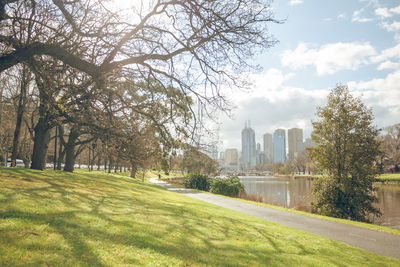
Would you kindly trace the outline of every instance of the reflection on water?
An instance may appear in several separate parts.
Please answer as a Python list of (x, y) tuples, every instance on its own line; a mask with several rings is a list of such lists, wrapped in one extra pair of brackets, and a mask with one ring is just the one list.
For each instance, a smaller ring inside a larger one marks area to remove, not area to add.
[[(253, 195), (262, 196), (264, 202), (285, 207), (311, 211), (312, 193), (311, 195), (312, 180), (308, 179), (295, 179), (259, 176), (241, 176), (240, 179), (244, 185), (246, 193), (249, 195)], [(379, 208), (383, 215), (374, 221), (375, 223), (391, 227), (400, 229), (400, 184), (391, 184), (387, 185), (378, 185), (377, 195), (380, 202), (375, 205)]]

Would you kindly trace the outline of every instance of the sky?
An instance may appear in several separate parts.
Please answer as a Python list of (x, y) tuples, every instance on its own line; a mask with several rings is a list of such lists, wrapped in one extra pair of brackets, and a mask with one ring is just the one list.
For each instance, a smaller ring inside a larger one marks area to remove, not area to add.
[(252, 83), (251, 92), (235, 91), (229, 94), (229, 99), (235, 107), (231, 117), (220, 115), (218, 130), (219, 135), (218, 150), (223, 151), (228, 148), (241, 148), (241, 133), (246, 120), (250, 120), (256, 135), (256, 142), (262, 143), (262, 134), (271, 133), (276, 129), (302, 128), (304, 138), (309, 137), (312, 130), (311, 120), (318, 120), (315, 114), (317, 106), (325, 106), (328, 92), (338, 84), (347, 85), (353, 95), (358, 96), (373, 111), (376, 126), (381, 128), (400, 122), (400, 0), (383, 1), (369, 0), (276, 0), (272, 5), (276, 19), (284, 20), (284, 24), (270, 25), (270, 33), (279, 41), (277, 45), (253, 59), (253, 63), (258, 64), (263, 68), (262, 72), (245, 74)]

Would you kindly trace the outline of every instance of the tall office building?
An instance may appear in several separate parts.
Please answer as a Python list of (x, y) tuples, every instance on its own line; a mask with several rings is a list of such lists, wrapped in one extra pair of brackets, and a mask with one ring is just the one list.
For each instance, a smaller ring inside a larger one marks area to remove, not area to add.
[(288, 130), (288, 156), (289, 160), (293, 160), (298, 153), (302, 151), (303, 145), (302, 147), (303, 141), (303, 130), (299, 128), (293, 128)]
[(250, 121), (246, 121), (245, 126), (245, 127), (242, 131), (242, 165), (245, 170), (246, 170), (250, 169), (256, 165), (256, 149), (255, 138), (255, 134), (254, 130), (250, 127)]
[(237, 165), (238, 163), (238, 150), (234, 148), (232, 149), (226, 149), (225, 152), (225, 165)]
[(265, 156), (261, 148), (261, 144), (259, 143), (257, 143), (256, 148), (257, 146), (256, 153), (256, 165), (261, 165), (265, 164)]
[(272, 134), (266, 133), (263, 136), (263, 141), (264, 157), (264, 164), (272, 164), (273, 162), (273, 143)]
[(273, 162), (276, 163), (285, 163), (286, 159), (286, 145), (285, 130), (283, 129), (276, 129), (273, 135)]

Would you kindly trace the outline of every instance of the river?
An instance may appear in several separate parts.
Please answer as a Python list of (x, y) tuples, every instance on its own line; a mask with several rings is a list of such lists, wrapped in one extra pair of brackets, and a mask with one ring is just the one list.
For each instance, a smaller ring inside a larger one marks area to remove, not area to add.
[[(244, 185), (246, 193), (250, 195), (262, 196), (263, 202), (280, 206), (302, 210), (311, 211), (311, 203), (312, 199), (311, 188), (313, 183), (311, 179), (303, 178), (292, 179), (288, 178), (280, 178), (269, 176), (239, 176), (240, 179)], [(379, 208), (382, 213), (382, 217), (373, 219), (373, 223), (390, 227), (400, 229), (400, 184), (377, 184), (377, 190), (378, 202), (375, 207)]]

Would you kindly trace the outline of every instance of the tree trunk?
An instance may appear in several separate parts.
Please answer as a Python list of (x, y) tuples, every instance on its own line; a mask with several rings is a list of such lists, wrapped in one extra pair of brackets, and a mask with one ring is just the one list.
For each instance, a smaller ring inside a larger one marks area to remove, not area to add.
[(136, 177), (137, 167), (132, 161), (131, 164), (131, 176), (130, 174), (131, 178), (135, 178)]
[(60, 143), (59, 150), (60, 148), (58, 157), (57, 162), (57, 170), (61, 170), (63, 161), (64, 161), (65, 154), (65, 150), (66, 149), (62, 150), (61, 151), (62, 147)]
[(109, 164), (108, 173), (111, 173), (111, 171), (113, 163), (113, 159), (111, 155), (110, 154), (109, 160)]
[(44, 118), (40, 117), (38, 122), (34, 130), (35, 132), (34, 143), (32, 161), (31, 165), (31, 169), (43, 170), (45, 168), (46, 162), (46, 158), (48, 146), (48, 144), (50, 140), (50, 130), (48, 127), (47, 123)]
[(101, 159), (101, 154), (99, 154), (98, 157), (97, 166), (97, 170), (100, 171)]
[[(0, 94), (0, 125), (2, 125), (3, 106), (3, 95), (4, 89), (1, 85)], [(1, 126), (0, 128), (0, 166), (4, 165), (3, 164), (3, 152), (2, 141), (2, 137)]]
[(72, 172), (74, 171), (75, 159), (76, 159), (75, 150), (76, 142), (75, 142), (79, 136), (79, 133), (73, 128), (72, 128), (69, 135), (68, 142), (66, 143), (65, 150), (65, 162), (64, 171), (67, 172)]
[(29, 82), (28, 78), (27, 69), (25, 65), (24, 65), (22, 69), (21, 81), (20, 88), (20, 96), (19, 96), (17, 112), (16, 124), (14, 132), (13, 144), (12, 148), (11, 163), (11, 167), (16, 167), (16, 161), (18, 152), (19, 140), (19, 139), (24, 112), (26, 100), (26, 96), (28, 84)]
[(59, 141), (60, 139), (58, 153), (57, 166), (57, 170), (61, 170), (63, 161), (64, 161), (65, 151), (64, 147), (63, 146), (63, 137), (64, 133), (63, 128), (62, 126), (59, 126)]

